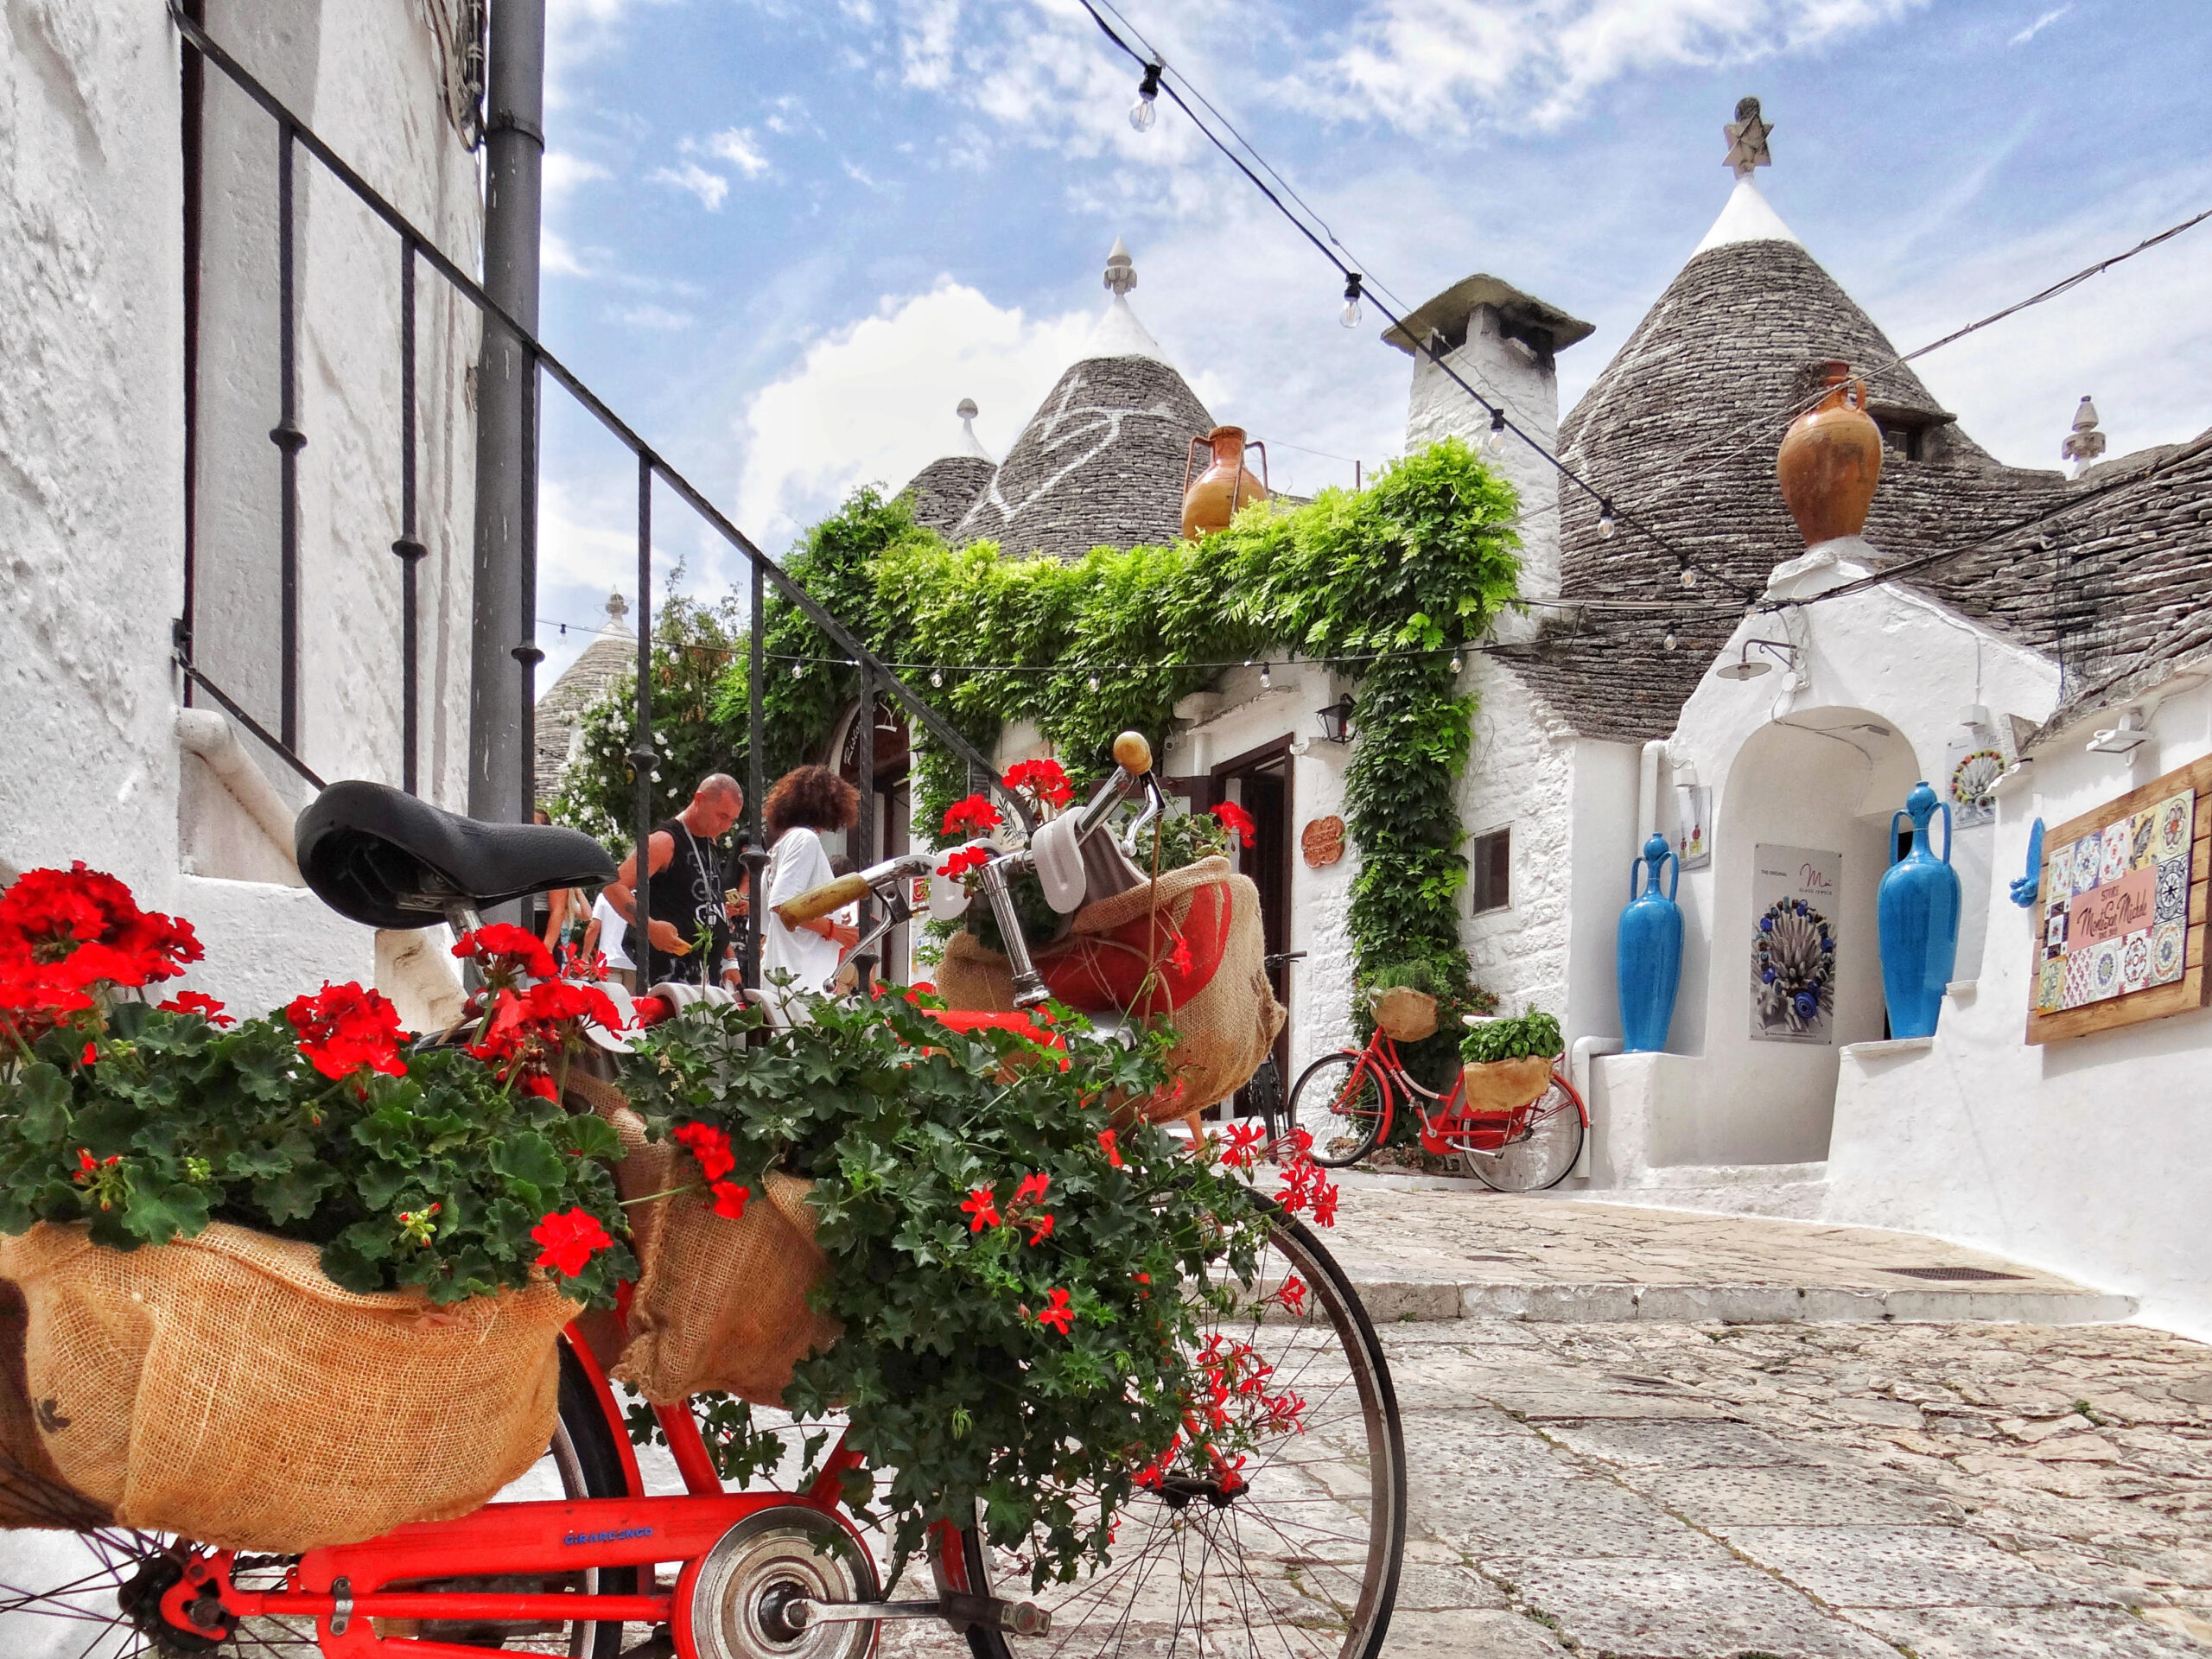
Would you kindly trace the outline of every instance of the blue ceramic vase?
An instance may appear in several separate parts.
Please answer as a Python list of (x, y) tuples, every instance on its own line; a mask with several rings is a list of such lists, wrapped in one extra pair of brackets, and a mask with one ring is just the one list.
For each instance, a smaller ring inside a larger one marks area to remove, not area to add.
[[(1682, 939), (1682, 915), (1675, 898), (1680, 871), (1679, 861), (1664, 836), (1655, 833), (1645, 845), (1641, 861), (1631, 866), (1631, 900), (1620, 915), (1617, 938), (1617, 976), (1624, 1050), (1629, 1052), (1658, 1052), (1665, 1047), (1679, 983)], [(1660, 892), (1662, 867), (1671, 864), (1666, 892)]]
[[(1949, 809), (1923, 779), (1910, 792), (1904, 811), (1893, 813), (1891, 831), (1891, 862), (1879, 884), (1878, 903), (1880, 957), (1891, 1038), (1931, 1037), (1936, 1032), (1943, 997), (1955, 967), (1961, 901), (1961, 880), (1950, 865), (1951, 820)], [(1940, 859), (1930, 849), (1929, 825), (1939, 806), (1944, 817), (1945, 844)], [(1913, 825), (1913, 850), (1901, 859), (1897, 853), (1897, 820), (1909, 815)]]

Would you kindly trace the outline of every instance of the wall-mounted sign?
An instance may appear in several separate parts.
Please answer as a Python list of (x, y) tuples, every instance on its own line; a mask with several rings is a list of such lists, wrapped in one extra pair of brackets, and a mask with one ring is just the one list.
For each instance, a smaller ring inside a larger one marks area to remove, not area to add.
[(1681, 869), (1686, 871), (1707, 867), (1711, 862), (1713, 829), (1711, 812), (1711, 787), (1700, 785), (1676, 785), (1677, 824), (1674, 847)]
[(2205, 1006), (2207, 985), (2204, 966), (2208, 865), (2212, 860), (2212, 757), (2166, 775), (2097, 810), (2045, 831), (2027, 1037), (2031, 1044), (2068, 1038)]
[(1989, 824), (1994, 821), (1995, 804), (1991, 790), (2008, 763), (1993, 739), (1985, 742), (1978, 733), (1973, 739), (1954, 739), (1946, 748), (1946, 798), (1950, 804), (1955, 830)]
[(1304, 828), (1300, 838), (1301, 855), (1308, 867), (1317, 868), (1332, 865), (1342, 858), (1344, 850), (1345, 826), (1342, 817), (1332, 815), (1310, 821)]
[(1825, 1045), (1833, 1043), (1838, 945), (1834, 918), (1840, 901), (1842, 855), (1838, 851), (1758, 844), (1754, 856), (1751, 970), (1751, 1011), (1750, 1036), (1754, 1039)]

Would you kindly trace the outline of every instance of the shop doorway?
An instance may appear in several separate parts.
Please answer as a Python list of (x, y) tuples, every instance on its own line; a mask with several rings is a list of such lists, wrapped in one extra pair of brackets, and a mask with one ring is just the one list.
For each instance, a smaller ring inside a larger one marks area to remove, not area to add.
[[(1254, 821), (1253, 844), (1246, 847), (1232, 837), (1231, 857), (1235, 868), (1251, 879), (1256, 887), (1266, 951), (1272, 955), (1290, 950), (1294, 793), (1292, 739), (1287, 734), (1215, 766), (1209, 777), (1211, 798), (1200, 810), (1224, 800), (1237, 803)], [(1288, 963), (1270, 967), (1268, 977), (1277, 1001), (1296, 1018)], [(1288, 1065), (1290, 1020), (1274, 1039), (1274, 1056), (1279, 1071)]]

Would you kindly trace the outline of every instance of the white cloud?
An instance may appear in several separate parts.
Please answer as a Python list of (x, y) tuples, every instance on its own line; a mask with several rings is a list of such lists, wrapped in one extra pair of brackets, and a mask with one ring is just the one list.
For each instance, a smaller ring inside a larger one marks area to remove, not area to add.
[(659, 168), (648, 175), (648, 181), (667, 184), (689, 192), (697, 198), (704, 208), (710, 212), (718, 211), (728, 192), (728, 181), (720, 175), (710, 172), (693, 162), (686, 161), (678, 168)]
[(2009, 39), (2008, 44), (2016, 47), (2025, 44), (2049, 26), (2063, 17), (2073, 9), (2069, 3), (2044, 12)]
[(1001, 455), (1062, 371), (1076, 358), (1096, 319), (1090, 308), (1045, 319), (996, 306), (978, 291), (947, 279), (924, 294), (885, 299), (877, 314), (816, 342), (794, 370), (754, 395), (739, 423), (747, 454), (738, 493), (738, 520), (769, 547), (779, 544), (861, 482), (876, 481), (895, 490), (932, 460), (952, 450), (960, 435), (954, 404), (969, 396), (982, 406), (981, 435)]
[(677, 332), (691, 327), (696, 321), (693, 315), (649, 303), (618, 310), (613, 314), (619, 321), (632, 327), (657, 331)]
[(542, 271), (546, 274), (585, 278), (594, 275), (571, 244), (548, 227), (541, 232), (540, 264)]
[(610, 178), (612, 175), (606, 167), (566, 151), (549, 149), (543, 157), (543, 183), (544, 194), (550, 197), (556, 197), (571, 191), (582, 183)]
[(906, 7), (906, 26), (901, 29), (900, 46), (904, 79), (907, 85), (924, 89), (941, 89), (952, 77), (955, 35), (960, 15), (960, 0), (921, 0), (921, 3)]
[(715, 134), (707, 142), (707, 147), (712, 154), (738, 168), (747, 179), (757, 178), (769, 170), (770, 162), (760, 152), (750, 129), (732, 128)]

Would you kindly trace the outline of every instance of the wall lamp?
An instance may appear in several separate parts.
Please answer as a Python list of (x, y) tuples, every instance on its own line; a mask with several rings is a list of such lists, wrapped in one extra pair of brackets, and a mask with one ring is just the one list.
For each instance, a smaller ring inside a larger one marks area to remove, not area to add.
[(1324, 739), (1331, 743), (1344, 744), (1351, 741), (1355, 703), (1351, 696), (1346, 692), (1337, 702), (1317, 710), (1316, 715)]
[(1714, 671), (1721, 677), (1735, 681), (1740, 681), (1764, 675), (1771, 671), (1772, 664), (1752, 660), (1748, 654), (1753, 645), (1762, 648), (1785, 662), (1794, 662), (1796, 649), (1790, 643), (1754, 639), (1744, 642), (1738, 662), (1717, 668)]

